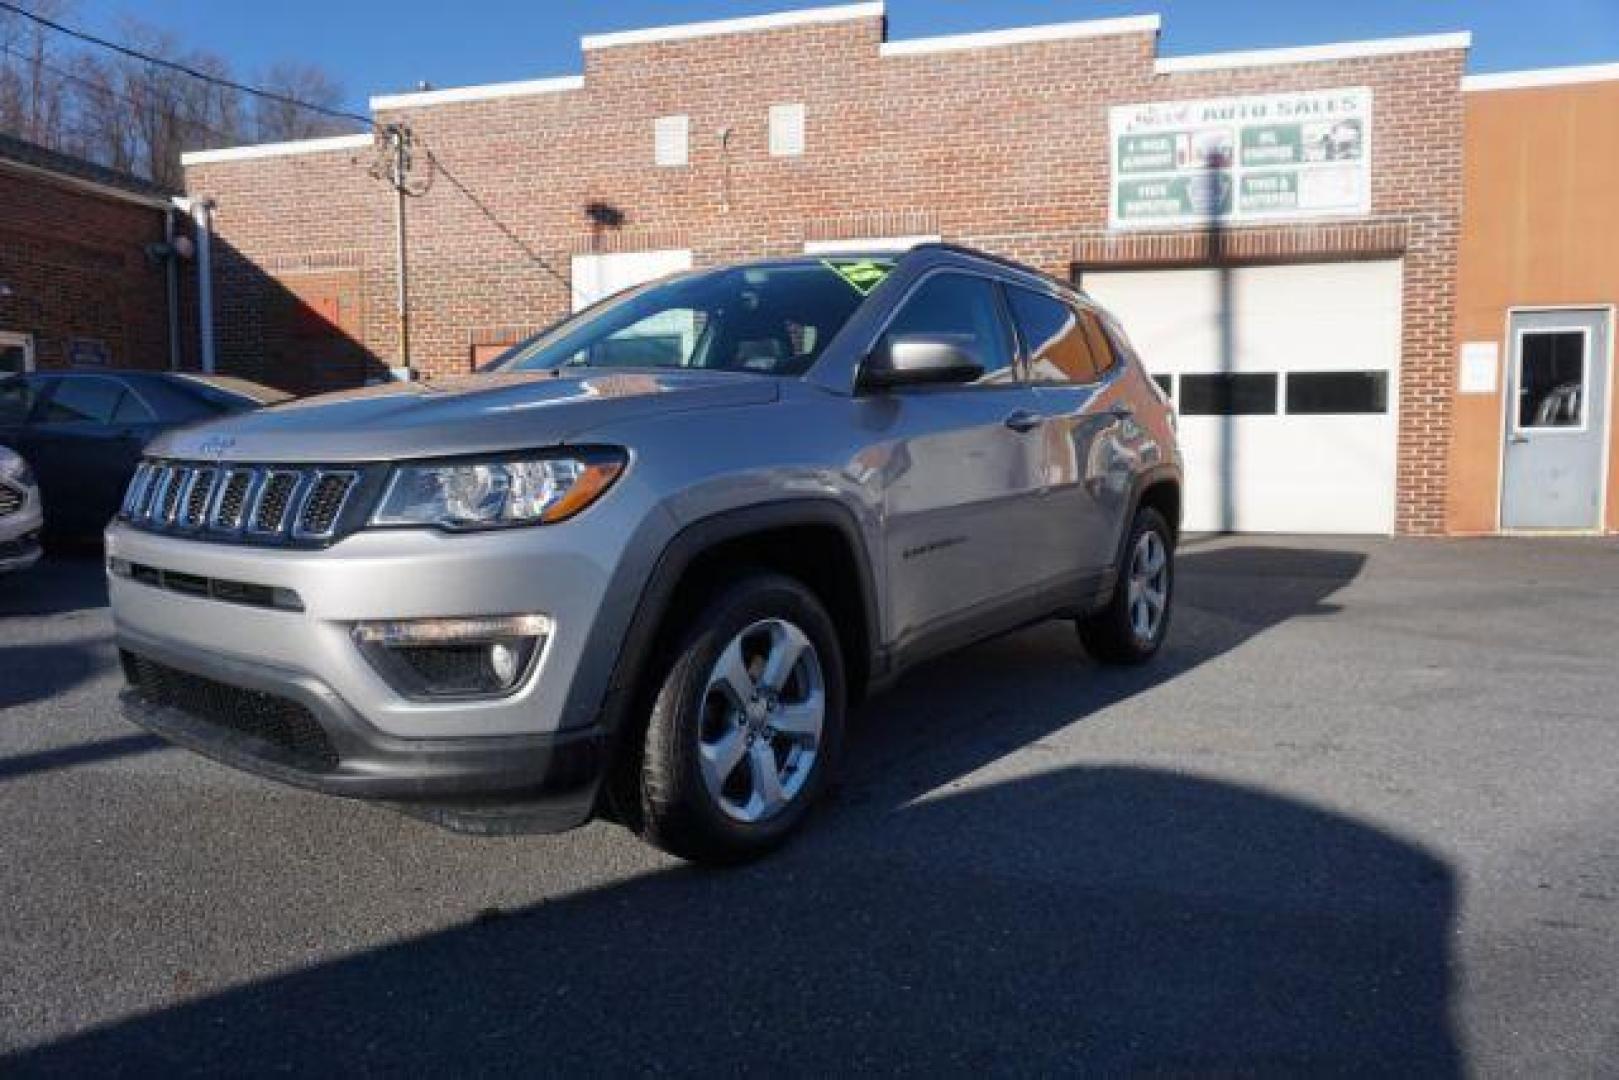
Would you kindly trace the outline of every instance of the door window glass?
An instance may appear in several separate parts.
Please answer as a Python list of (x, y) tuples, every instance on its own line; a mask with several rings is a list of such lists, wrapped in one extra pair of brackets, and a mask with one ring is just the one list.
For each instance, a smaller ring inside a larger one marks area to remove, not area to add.
[(14, 378), (0, 382), (0, 423), (9, 424), (21, 424), (27, 420), (37, 398), (35, 387), (26, 379)]
[(888, 327), (887, 334), (944, 334), (961, 336), (972, 347), (985, 371), (975, 385), (1009, 384), (1015, 381), (1011, 347), (992, 284), (985, 279), (965, 274), (939, 274), (926, 280), (905, 303)]
[(84, 422), (105, 424), (111, 422), (124, 389), (118, 382), (103, 378), (62, 378), (58, 384), (47, 405), (43, 419), (47, 423), (65, 423)]
[(1276, 373), (1257, 374), (1184, 374), (1180, 376), (1179, 412), (1184, 416), (1269, 415), (1276, 412), (1278, 394)]
[(115, 424), (136, 424), (152, 422), (155, 418), (144, 402), (134, 394), (126, 392), (119, 400), (112, 419)]
[(1388, 407), (1388, 373), (1381, 371), (1346, 371), (1342, 372), (1294, 372), (1287, 375), (1286, 412), (1294, 415), (1386, 414)]
[(1099, 367), (1093, 355), (1091, 342), (1077, 310), (1057, 299), (1011, 285), (1007, 290), (1009, 306), (1027, 355), (1031, 380), (1040, 383), (1089, 383), (1096, 379)]
[(1582, 331), (1527, 331), (1520, 337), (1520, 366), (1518, 422), (1520, 428), (1544, 428), (1577, 427), (1583, 425), (1585, 398), (1585, 350), (1586, 336)]

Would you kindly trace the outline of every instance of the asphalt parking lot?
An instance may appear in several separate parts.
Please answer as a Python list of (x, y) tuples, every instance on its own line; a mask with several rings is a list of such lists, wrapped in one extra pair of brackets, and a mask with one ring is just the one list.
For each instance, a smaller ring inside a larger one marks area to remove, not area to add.
[(838, 794), (799, 843), (764, 863), (723, 873), (679, 866), (608, 824), (557, 837), (467, 839), (382, 810), (275, 787), (165, 747), (119, 720), (105, 596), (94, 560), (51, 562), (0, 587), (0, 1070), (19, 1075), (206, 1071), (771, 1072), (1297, 1072), (1593, 1076), (1613, 1071), (1619, 1050), (1619, 544), (1605, 541), (1463, 542), (1217, 539), (1188, 543), (1170, 649), (1151, 669), (1095, 669), (1065, 627), (1039, 627), (930, 666), (861, 711)]

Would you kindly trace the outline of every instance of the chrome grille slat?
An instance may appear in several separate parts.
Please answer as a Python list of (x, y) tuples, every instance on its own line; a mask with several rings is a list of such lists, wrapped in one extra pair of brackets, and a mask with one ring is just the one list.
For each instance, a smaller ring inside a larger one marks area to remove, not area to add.
[(222, 479), (218, 486), (218, 494), (209, 521), (210, 527), (231, 532), (239, 531), (245, 523), (245, 514), (260, 472), (252, 468), (231, 468), (224, 471)]
[(293, 526), (294, 535), (301, 538), (318, 539), (329, 537), (333, 532), (351, 491), (358, 480), (358, 474), (351, 471), (321, 471), (316, 472), (310, 479)]
[(22, 492), (8, 485), (0, 484), (0, 517), (7, 517), (19, 511), (23, 505), (24, 499)]
[(190, 528), (200, 527), (205, 524), (218, 476), (219, 470), (210, 466), (194, 469), (187, 487), (179, 518), (180, 525)]

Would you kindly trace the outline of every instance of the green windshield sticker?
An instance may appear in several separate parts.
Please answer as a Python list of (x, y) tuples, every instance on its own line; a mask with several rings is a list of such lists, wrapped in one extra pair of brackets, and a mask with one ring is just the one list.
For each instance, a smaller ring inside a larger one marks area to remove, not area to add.
[(866, 296), (880, 284), (893, 269), (893, 264), (867, 260), (834, 261), (822, 259), (823, 265), (837, 274), (862, 296)]

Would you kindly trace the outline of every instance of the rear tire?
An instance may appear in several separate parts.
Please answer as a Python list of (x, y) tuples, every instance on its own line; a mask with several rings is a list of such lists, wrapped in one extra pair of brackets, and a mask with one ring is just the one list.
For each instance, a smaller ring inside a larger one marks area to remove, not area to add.
[(1124, 555), (1113, 597), (1104, 608), (1078, 622), (1080, 640), (1093, 657), (1105, 663), (1130, 665), (1148, 662), (1161, 648), (1170, 624), (1174, 587), (1174, 537), (1166, 521), (1156, 509), (1146, 506), (1137, 510), (1124, 549)]
[(733, 863), (761, 856), (780, 845), (798, 828), (825, 787), (840, 750), (844, 724), (845, 686), (842, 656), (834, 625), (815, 595), (797, 581), (777, 574), (749, 573), (719, 591), (681, 639), (651, 708), (640, 775), (640, 832), (648, 842), (681, 858), (710, 863)]

